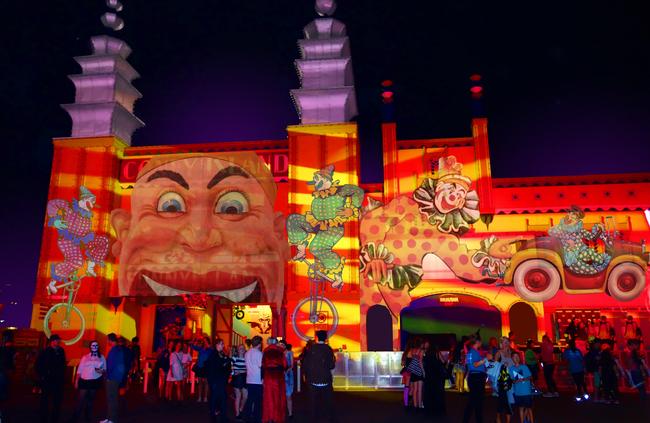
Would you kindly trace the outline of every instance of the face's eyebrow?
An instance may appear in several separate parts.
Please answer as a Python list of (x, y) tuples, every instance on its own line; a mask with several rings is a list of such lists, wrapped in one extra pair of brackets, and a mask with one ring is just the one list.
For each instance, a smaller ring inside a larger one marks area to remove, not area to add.
[(228, 177), (235, 176), (241, 176), (245, 178), (251, 177), (241, 168), (237, 166), (229, 166), (219, 171), (210, 181), (207, 186), (208, 190), (209, 189), (216, 185), (224, 179)]
[(185, 180), (182, 175), (174, 171), (168, 170), (160, 170), (153, 173), (147, 180), (147, 183), (155, 179), (164, 178), (170, 179), (189, 191), (189, 184)]

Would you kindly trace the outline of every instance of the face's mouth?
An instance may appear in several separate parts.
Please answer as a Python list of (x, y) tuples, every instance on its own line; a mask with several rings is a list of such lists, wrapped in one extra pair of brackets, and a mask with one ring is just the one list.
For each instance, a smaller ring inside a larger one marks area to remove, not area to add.
[(440, 211), (450, 211), (459, 208), (457, 203), (458, 203), (460, 199), (456, 199), (458, 200), (450, 203), (444, 195), (440, 199), (440, 205), (442, 210)]
[[(208, 291), (203, 293), (213, 296), (219, 296), (227, 299), (233, 302), (241, 302), (243, 301), (253, 294), (258, 286), (257, 280), (241, 288), (235, 289), (216, 291)], [(146, 275), (142, 275), (142, 277), (145, 282), (154, 292), (158, 296), (179, 296), (185, 294), (191, 294), (195, 292), (174, 288), (155, 281), (150, 277)]]
[(267, 291), (265, 285), (265, 277), (254, 272), (245, 272), (244, 274), (221, 271), (212, 271), (205, 273), (197, 273), (179, 270), (173, 271), (157, 271), (141, 269), (134, 276), (134, 290), (143, 294), (147, 291), (157, 296), (177, 296), (189, 294), (203, 293), (212, 296), (219, 296), (233, 302), (255, 302), (268, 300)]

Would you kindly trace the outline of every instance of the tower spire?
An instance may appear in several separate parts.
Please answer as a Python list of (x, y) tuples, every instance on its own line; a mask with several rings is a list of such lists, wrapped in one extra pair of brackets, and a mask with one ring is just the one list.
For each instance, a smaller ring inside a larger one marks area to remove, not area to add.
[(357, 115), (357, 107), (352, 68), (350, 48), (345, 25), (341, 22), (331, 17), (336, 9), (336, 0), (316, 0), (315, 9), (319, 16), (307, 25), (304, 29), (305, 38), (298, 41), (301, 55), (301, 59), (295, 61), (302, 88), (290, 90), (302, 124), (333, 123), (347, 122)]
[[(133, 114), (134, 103), (143, 95), (130, 83), (140, 76), (126, 60), (132, 50), (123, 40), (107, 35), (91, 36), (92, 54), (74, 58), (81, 67), (82, 74), (68, 75), (76, 87), (75, 103), (61, 105), (71, 117), (73, 123), (71, 137), (115, 136), (130, 145), (133, 132), (145, 124)], [(106, 0), (106, 6), (112, 10), (105, 13), (100, 18), (103, 25), (114, 32), (124, 28), (124, 20), (115, 13), (121, 11), (124, 6), (117, 0)]]

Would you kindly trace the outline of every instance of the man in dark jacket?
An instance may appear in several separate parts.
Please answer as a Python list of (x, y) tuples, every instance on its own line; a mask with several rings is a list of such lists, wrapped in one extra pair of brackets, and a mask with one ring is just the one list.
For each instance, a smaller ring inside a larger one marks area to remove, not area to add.
[(111, 333), (107, 336), (110, 349), (107, 356), (106, 388), (107, 408), (107, 418), (101, 422), (106, 423), (114, 423), (118, 421), (119, 401), (119, 387), (125, 383), (129, 367), (127, 366), (128, 356), (126, 346), (118, 344), (118, 338), (116, 334)]
[(213, 349), (205, 363), (206, 375), (210, 388), (210, 397), (209, 408), (210, 418), (215, 421), (218, 415), (221, 422), (227, 422), (227, 393), (226, 389), (228, 380), (231, 370), (231, 360), (224, 352), (224, 340), (217, 338)]
[(310, 392), (310, 398), (312, 417), (312, 423), (318, 422), (321, 416), (326, 415), (331, 422), (336, 421), (336, 417), (333, 405), (332, 396), (333, 392), (332, 381), (332, 371), (335, 366), (335, 359), (333, 351), (330, 346), (326, 344), (327, 338), (327, 331), (323, 330), (316, 331), (317, 342), (311, 346), (303, 359), (303, 366), (307, 382)]
[[(65, 353), (63, 349), (60, 345), (61, 339), (59, 335), (54, 334), (49, 337), (49, 345), (40, 354), (37, 360), (36, 367), (41, 389), (40, 414), (42, 423), (52, 422), (56, 423), (59, 419), (61, 405), (63, 398), (65, 370), (66, 362)], [(53, 405), (50, 411), (50, 401)]]

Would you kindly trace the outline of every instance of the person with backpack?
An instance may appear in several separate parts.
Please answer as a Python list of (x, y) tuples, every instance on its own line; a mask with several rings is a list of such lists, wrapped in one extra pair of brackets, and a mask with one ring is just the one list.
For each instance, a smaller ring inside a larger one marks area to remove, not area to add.
[(336, 421), (336, 415), (333, 404), (332, 370), (334, 369), (336, 360), (332, 348), (326, 343), (328, 335), (326, 330), (318, 330), (316, 333), (317, 342), (313, 344), (303, 358), (303, 362), (307, 384), (309, 388), (310, 396), (311, 422), (314, 423), (318, 422), (321, 416), (327, 416), (330, 422)]
[(510, 423), (512, 412), (511, 405), (513, 401), (512, 388), (513, 382), (509, 372), (508, 365), (498, 361), (493, 364), (498, 368), (496, 372), (496, 382), (494, 386), (497, 396), (497, 417), (496, 419), (497, 423), (502, 423), (502, 418), (506, 423)]

